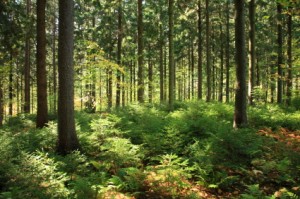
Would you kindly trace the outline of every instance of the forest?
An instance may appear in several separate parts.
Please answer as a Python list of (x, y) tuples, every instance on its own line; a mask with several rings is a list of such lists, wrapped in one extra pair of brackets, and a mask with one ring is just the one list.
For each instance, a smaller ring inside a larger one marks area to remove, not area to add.
[(91, 0), (0, 0), (0, 199), (155, 199), (216, 199), (220, 198), (263, 199), (300, 199), (300, 0)]

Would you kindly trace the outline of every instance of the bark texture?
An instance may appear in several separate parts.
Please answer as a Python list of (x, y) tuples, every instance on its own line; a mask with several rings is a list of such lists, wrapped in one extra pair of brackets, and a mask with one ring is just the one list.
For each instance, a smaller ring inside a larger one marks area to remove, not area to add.
[(246, 76), (246, 60), (245, 37), (245, 19), (244, 14), (245, 10), (244, 5), (244, 0), (235, 0), (235, 7), (236, 11), (235, 18), (235, 37), (236, 59), (236, 79), (237, 77), (236, 86), (235, 102), (234, 123), (233, 125), (236, 129), (247, 125), (247, 99)]
[(74, 78), (73, 55), (74, 42), (73, 39), (73, 23), (74, 19), (73, 14), (73, 7), (74, 5), (72, 0), (59, 0), (59, 34), (58, 57), (59, 86), (58, 105), (58, 145), (57, 149), (60, 154), (66, 154), (70, 152), (79, 148), (79, 144), (75, 129), (74, 110)]

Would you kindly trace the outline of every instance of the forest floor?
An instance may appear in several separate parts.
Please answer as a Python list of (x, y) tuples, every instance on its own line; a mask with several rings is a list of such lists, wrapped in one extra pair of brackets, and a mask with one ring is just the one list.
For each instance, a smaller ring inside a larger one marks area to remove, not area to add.
[(45, 199), (49, 198), (108, 199), (113, 198), (117, 199), (126, 198), (130, 199), (217, 198), (269, 199), (274, 198), (300, 198), (300, 112), (295, 109), (269, 105), (262, 105), (249, 108), (249, 127), (242, 129), (232, 129), (233, 106), (229, 104), (194, 102), (187, 103), (177, 103), (175, 111), (169, 113), (165, 105), (133, 105), (108, 113), (104, 112), (91, 114), (84, 112), (76, 112), (76, 130), (82, 147), (82, 151), (76, 151), (66, 156), (61, 156), (55, 153), (57, 134), (56, 114), (50, 115), (51, 120), (46, 128), (40, 129), (35, 129), (35, 115), (21, 115), (10, 118), (0, 130), (0, 198), (23, 198), (38, 198)]

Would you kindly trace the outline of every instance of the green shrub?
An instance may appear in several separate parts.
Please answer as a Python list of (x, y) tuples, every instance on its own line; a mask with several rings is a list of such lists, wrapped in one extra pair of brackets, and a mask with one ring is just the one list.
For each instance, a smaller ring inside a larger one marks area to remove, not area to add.
[(143, 158), (143, 155), (141, 149), (140, 151), (140, 146), (132, 144), (129, 139), (123, 138), (114, 137), (106, 139), (101, 147), (103, 161), (108, 163), (109, 164), (111, 168), (110, 168), (113, 173), (116, 173), (118, 169), (126, 167), (135, 166), (139, 166), (141, 163), (141, 158)]
[(65, 187), (65, 184), (69, 179), (65, 173), (58, 171), (57, 167), (57, 163), (52, 160), (46, 153), (40, 152), (30, 153), (22, 153), (18, 158), (19, 164), (12, 169), (8, 171), (12, 178), (7, 184), (9, 188), (6, 192), (7, 195), (9, 191), (12, 198), (66, 198), (70, 195), (70, 191)]

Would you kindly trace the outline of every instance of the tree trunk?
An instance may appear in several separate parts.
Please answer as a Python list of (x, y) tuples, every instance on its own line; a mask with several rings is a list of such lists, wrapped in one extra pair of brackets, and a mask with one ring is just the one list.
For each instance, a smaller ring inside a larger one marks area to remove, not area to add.
[(148, 91), (149, 103), (152, 103), (153, 101), (153, 66), (150, 58), (149, 60), (148, 63), (149, 70), (148, 68), (148, 78), (149, 82), (148, 87)]
[(53, 40), (52, 47), (52, 56), (53, 74), (53, 110), (56, 114), (57, 108), (57, 73), (56, 56), (56, 18), (54, 14), (53, 18), (53, 22), (52, 39)]
[(203, 46), (202, 37), (202, 24), (201, 7), (201, 0), (198, 0), (198, 100), (201, 100), (202, 98), (203, 93), (202, 88), (203, 77), (202, 70), (202, 44)]
[(131, 60), (130, 63), (130, 103), (134, 102), (133, 101), (133, 60)]
[(206, 0), (206, 63), (207, 81), (207, 93), (206, 100), (207, 102), (211, 101), (211, 50), (210, 33), (211, 35), (210, 27), (209, 4), (209, 0)]
[[(163, 36), (163, 28), (161, 23), (159, 26), (160, 35), (159, 48), (160, 53), (159, 51), (159, 65), (160, 81), (160, 101), (161, 103), (165, 101), (164, 96), (164, 71), (163, 54), (163, 47), (164, 43)], [(160, 16), (160, 20), (162, 20), (162, 16)]]
[(10, 65), (9, 78), (9, 116), (12, 116), (13, 114), (13, 53), (11, 50), (10, 57), (10, 63), (11, 61)]
[(287, 105), (289, 106), (291, 105), (292, 91), (292, 82), (293, 84), (292, 78), (293, 80), (292, 71), (292, 16), (290, 13), (288, 16), (287, 24), (288, 28), (287, 26), (288, 32), (287, 30), (288, 35), (287, 48), (287, 53), (288, 61), (287, 59), (288, 65), (288, 70), (287, 87)]
[(173, 17), (174, 13), (173, 8), (174, 4), (174, 0), (169, 0), (168, 15), (169, 13), (169, 109), (172, 111), (174, 109), (175, 93), (175, 75), (174, 56), (174, 50), (173, 35), (173, 31), (174, 21)]
[[(220, 75), (219, 92), (218, 101), (221, 102), (223, 101), (223, 87), (224, 71), (224, 52), (223, 45), (224, 47), (223, 37), (222, 24), (220, 24), (220, 40), (221, 44), (220, 49)], [(221, 9), (220, 11), (220, 19), (221, 17)]]
[(255, 45), (255, 9), (256, 5), (255, 4), (255, 0), (251, 0), (249, 4), (249, 72), (248, 91), (248, 103), (251, 105), (253, 105), (253, 93), (255, 78), (255, 62), (256, 58)]
[(0, 85), (0, 128), (3, 124), (4, 114), (4, 105), (3, 101), (4, 103), (3, 94), (3, 89), (2, 78), (1, 76)]
[[(117, 50), (117, 63), (119, 67), (120, 68), (121, 68), (121, 64), (122, 46), (122, 39), (123, 35), (122, 24), (122, 0), (119, 0), (118, 11), (118, 33)], [(116, 107), (118, 108), (120, 107), (121, 89), (121, 71), (119, 70), (117, 70), (117, 80), (116, 97)]]
[[(30, 37), (29, 33), (26, 33), (25, 46), (25, 57), (24, 76), (24, 81), (25, 87), (24, 92), (25, 96), (24, 107), (24, 111), (25, 113), (29, 113), (30, 111), (30, 53)], [(28, 19), (30, 17), (31, 9), (31, 0), (27, 0), (27, 15)]]
[(74, 70), (73, 61), (74, 37), (73, 33), (74, 29), (73, 27), (74, 19), (74, 12), (73, 8), (74, 4), (72, 0), (59, 0), (59, 36), (58, 61), (59, 83), (58, 110), (58, 146), (57, 151), (62, 154), (66, 154), (70, 152), (79, 148), (79, 144), (75, 129), (74, 110)]
[(195, 66), (194, 62), (195, 64), (194, 57), (194, 42), (192, 37), (191, 46), (191, 95), (193, 100), (194, 96), (194, 70)]
[(138, 0), (138, 95), (138, 101), (139, 103), (143, 103), (144, 101), (144, 79), (143, 75), (144, 71), (143, 60), (143, 12), (142, 10), (143, 0)]
[(283, 46), (282, 35), (282, 6), (279, 2), (277, 5), (277, 41), (278, 47), (277, 51), (278, 55), (277, 70), (278, 75), (277, 80), (277, 103), (280, 104), (282, 103), (283, 87), (283, 79), (282, 81), (283, 76), (283, 72), (282, 68), (283, 62), (283, 55), (282, 51)]
[(36, 55), (37, 63), (37, 113), (36, 126), (37, 128), (41, 128), (45, 126), (47, 124), (48, 120), (48, 116), (47, 95), (47, 84), (46, 63), (46, 40), (45, 19), (45, 14), (46, 0), (37, 0), (37, 51)]
[(245, 37), (245, 31), (244, 0), (235, 0), (236, 15), (235, 16), (235, 37), (236, 59), (236, 76), (237, 80), (236, 85), (235, 106), (234, 119), (234, 125), (233, 123), (234, 128), (238, 128), (243, 127), (247, 124), (247, 99), (246, 76), (246, 60)]
[(230, 50), (230, 40), (229, 17), (229, 0), (227, 0), (226, 5), (226, 11), (227, 9), (226, 16), (226, 43), (225, 47), (226, 65), (226, 102), (229, 103), (230, 93), (230, 87), (229, 89), (230, 83)]

